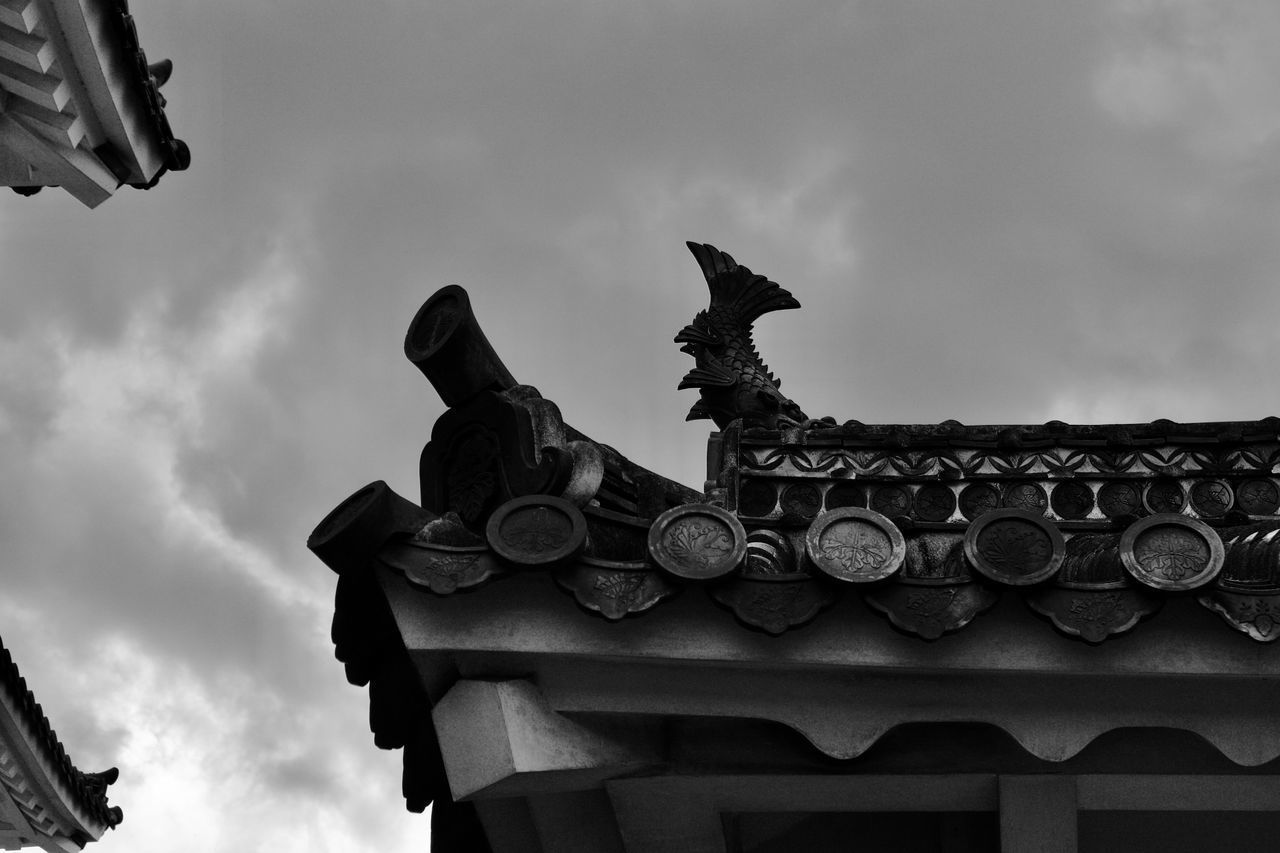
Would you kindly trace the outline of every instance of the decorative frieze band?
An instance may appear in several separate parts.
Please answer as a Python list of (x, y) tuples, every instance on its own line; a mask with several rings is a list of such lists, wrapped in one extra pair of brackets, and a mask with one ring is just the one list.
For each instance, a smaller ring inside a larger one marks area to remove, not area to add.
[(957, 477), (1026, 475), (1053, 478), (1125, 474), (1180, 477), (1190, 474), (1210, 474), (1271, 473), (1280, 463), (1280, 444), (1266, 444), (1232, 448), (1169, 447), (1119, 450), (1054, 448), (1020, 451), (988, 449), (946, 448), (905, 451), (814, 446), (752, 446), (744, 443), (740, 450), (740, 465), (743, 473), (764, 472), (791, 477), (820, 476), (832, 478), (861, 477)]
[(1183, 513), (1211, 521), (1226, 520), (1233, 511), (1247, 517), (1273, 516), (1280, 507), (1280, 480), (1254, 472), (1205, 478), (1160, 476), (1151, 478), (1104, 479), (1101, 475), (1054, 481), (985, 479), (952, 481), (874, 478), (844, 480), (784, 479), (776, 476), (764, 477), (744, 472), (736, 490), (736, 508), (743, 519), (797, 521), (846, 507), (865, 507), (887, 516), (928, 523), (965, 525), (996, 509), (1018, 509), (1059, 521), (1108, 522), (1158, 513)]

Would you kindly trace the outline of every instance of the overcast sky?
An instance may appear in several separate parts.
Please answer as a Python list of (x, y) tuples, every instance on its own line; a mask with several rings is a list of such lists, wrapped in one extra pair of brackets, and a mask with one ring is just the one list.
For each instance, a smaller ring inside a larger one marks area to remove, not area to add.
[(110, 794), (127, 818), (95, 848), (102, 853), (424, 850), (428, 820), (403, 810), (399, 754), (377, 750), (367, 729), (367, 693), (346, 683), (327, 636), (335, 577), (303, 547), (310, 529), (346, 495), (375, 478), (416, 499), (417, 456), (443, 406), (400, 350), (406, 326), (425, 297), (449, 282), (465, 285), (488, 336), (516, 376), (559, 404), (568, 422), (658, 472), (700, 488), (708, 422), (683, 422), (696, 393), (674, 389), (691, 362), (670, 339), (706, 302), (706, 286), (683, 241), (711, 242), (791, 290), (805, 308), (764, 317), (756, 341), (788, 392), (810, 415), (887, 422), (1039, 423), (1254, 419), (1280, 413), (1274, 370), (1280, 354), (1280, 4), (1172, 2), (558, 3), (129, 0), (150, 59), (174, 58), (167, 113), (193, 164), (147, 193), (126, 189), (92, 212), (61, 191), (0, 196), (0, 531), (4, 557), (0, 632), (80, 768), (122, 767)]

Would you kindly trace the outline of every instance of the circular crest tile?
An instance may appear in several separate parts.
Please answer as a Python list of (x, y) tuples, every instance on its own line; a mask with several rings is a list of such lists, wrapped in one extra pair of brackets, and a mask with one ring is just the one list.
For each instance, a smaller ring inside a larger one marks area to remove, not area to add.
[(1265, 515), (1274, 514), (1280, 507), (1280, 489), (1272, 479), (1256, 478), (1243, 481), (1236, 489), (1236, 503), (1238, 508), (1249, 514), (1256, 515)]
[(866, 491), (861, 484), (849, 482), (836, 482), (827, 492), (825, 498), (825, 505), (828, 510), (852, 506), (865, 507), (867, 503)]
[(1048, 501), (1045, 491), (1040, 485), (1033, 483), (1016, 483), (1007, 487), (1003, 496), (1003, 505), (1008, 508), (1019, 509), (1034, 514), (1043, 515), (1048, 505)]
[(1161, 479), (1153, 482), (1147, 487), (1144, 497), (1144, 504), (1150, 512), (1158, 514), (1176, 514), (1182, 510), (1186, 502), (1186, 494), (1182, 486), (1177, 480), (1169, 479)]
[(911, 494), (905, 487), (897, 485), (885, 485), (876, 489), (872, 494), (870, 504), (871, 508), (876, 512), (886, 516), (903, 516), (909, 514), (911, 506)]
[(1064, 519), (1077, 520), (1086, 518), (1094, 506), (1095, 502), (1092, 490), (1087, 484), (1074, 480), (1069, 480), (1056, 484), (1051, 492), (1050, 502), (1054, 512)]
[(1038, 515), (1018, 509), (1002, 509), (987, 513), (970, 525), (964, 540), (965, 553), (971, 564), (986, 576), (1001, 583), (1017, 586), (1036, 584), (1053, 576), (1064, 561), (1065, 540), (1055, 526)]
[(1190, 501), (1193, 508), (1201, 516), (1214, 518), (1224, 515), (1232, 506), (1234, 502), (1234, 496), (1231, 488), (1225, 481), (1217, 479), (1210, 480), (1200, 480), (1193, 483), (1190, 489)]
[(785, 514), (798, 516), (802, 518), (814, 518), (822, 507), (822, 496), (817, 486), (811, 483), (796, 483), (786, 487), (782, 492), (780, 500), (782, 509)]
[(674, 575), (693, 580), (713, 579), (729, 573), (740, 565), (746, 553), (746, 532), (738, 519), (722, 508), (706, 504), (689, 504), (667, 510), (655, 520), (649, 531), (648, 546), (650, 553), (659, 566)]
[(1140, 491), (1134, 485), (1128, 482), (1110, 482), (1102, 486), (1098, 493), (1098, 507), (1107, 517), (1112, 518), (1123, 515), (1136, 515), (1142, 507)]
[(895, 524), (879, 512), (853, 507), (847, 507), (822, 514), (810, 527), (806, 535), (806, 551), (811, 561), (823, 572), (840, 580), (857, 583), (875, 582), (891, 576), (902, 565), (906, 551), (905, 540)]
[(1224, 560), (1224, 549), (1220, 537), (1200, 520), (1176, 514), (1160, 514), (1148, 517), (1128, 527), (1120, 539), (1120, 555), (1125, 569), (1136, 579), (1147, 586), (1166, 591), (1182, 591), (1198, 588), (1212, 581), (1221, 570)]
[(772, 513), (777, 503), (778, 495), (772, 483), (760, 480), (743, 480), (740, 486), (738, 497), (738, 510), (744, 515), (752, 517), (763, 517)]
[(986, 513), (998, 508), (1000, 500), (999, 492), (993, 486), (983, 483), (976, 483), (968, 486), (960, 493), (959, 504), (961, 511), (965, 517), (971, 521)]
[(505, 560), (522, 565), (543, 565), (563, 560), (578, 551), (584, 543), (587, 531), (584, 517), (577, 507), (563, 499), (545, 495), (530, 495), (516, 498), (501, 505), (490, 518), (486, 527), (486, 537), (493, 551)]
[(929, 483), (920, 487), (915, 496), (915, 514), (921, 521), (940, 522), (948, 520), (956, 508), (956, 498), (954, 493), (948, 486), (938, 483)]

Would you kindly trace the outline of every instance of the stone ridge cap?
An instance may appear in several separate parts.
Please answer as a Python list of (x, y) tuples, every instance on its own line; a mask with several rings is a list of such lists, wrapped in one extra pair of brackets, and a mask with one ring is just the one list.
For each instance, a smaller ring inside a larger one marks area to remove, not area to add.
[(36, 741), (27, 745), (57, 776), (56, 781), (73, 795), (75, 806), (106, 828), (115, 827), (123, 820), (121, 808), (109, 806), (106, 788), (118, 778), (118, 770), (113, 768), (97, 773), (88, 773), (75, 767), (41, 707), (30, 690), (0, 637), (0, 690), (6, 695), (22, 718), (16, 722), (35, 735)]
[(1191, 442), (1199, 444), (1237, 444), (1280, 440), (1280, 417), (1273, 416), (1257, 421), (1229, 421), (1182, 423), (1162, 419), (1147, 423), (1078, 425), (1055, 421), (1037, 425), (1017, 424), (967, 425), (952, 420), (936, 424), (866, 424), (853, 420), (834, 427), (781, 429), (745, 428), (740, 435), (746, 443), (819, 445), (843, 443), (847, 440), (902, 447), (912, 444), (962, 444), (970, 442), (992, 443), (1009, 448), (1079, 442), (1084, 446), (1102, 444), (1113, 447), (1140, 444)]

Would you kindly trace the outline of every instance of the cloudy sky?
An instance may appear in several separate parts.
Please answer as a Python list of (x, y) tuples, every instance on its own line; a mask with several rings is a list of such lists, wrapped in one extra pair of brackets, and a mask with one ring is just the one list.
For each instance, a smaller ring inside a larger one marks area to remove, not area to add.
[(346, 684), (327, 637), (335, 577), (303, 547), (310, 529), (348, 493), (376, 478), (415, 498), (417, 456), (443, 406), (401, 352), (404, 330), (422, 300), (445, 283), (465, 285), (489, 337), (517, 378), (559, 403), (567, 421), (658, 472), (700, 487), (708, 422), (683, 423), (696, 394), (674, 390), (688, 363), (670, 338), (706, 301), (705, 285), (683, 241), (711, 242), (792, 290), (805, 308), (763, 318), (756, 340), (788, 392), (812, 415), (876, 422), (1090, 422), (1253, 419), (1280, 413), (1274, 370), (1280, 347), (1280, 6), (1272, 2), (1128, 2), (551, 3), (130, 0), (150, 58), (173, 57), (168, 114), (194, 161), (149, 192), (125, 190), (93, 212), (58, 190), (0, 199), (0, 541), (4, 541), (0, 632), (81, 768), (122, 767), (111, 796), (127, 817), (97, 851), (423, 851), (428, 821), (402, 808), (398, 754), (376, 750), (366, 726), (366, 693)]

